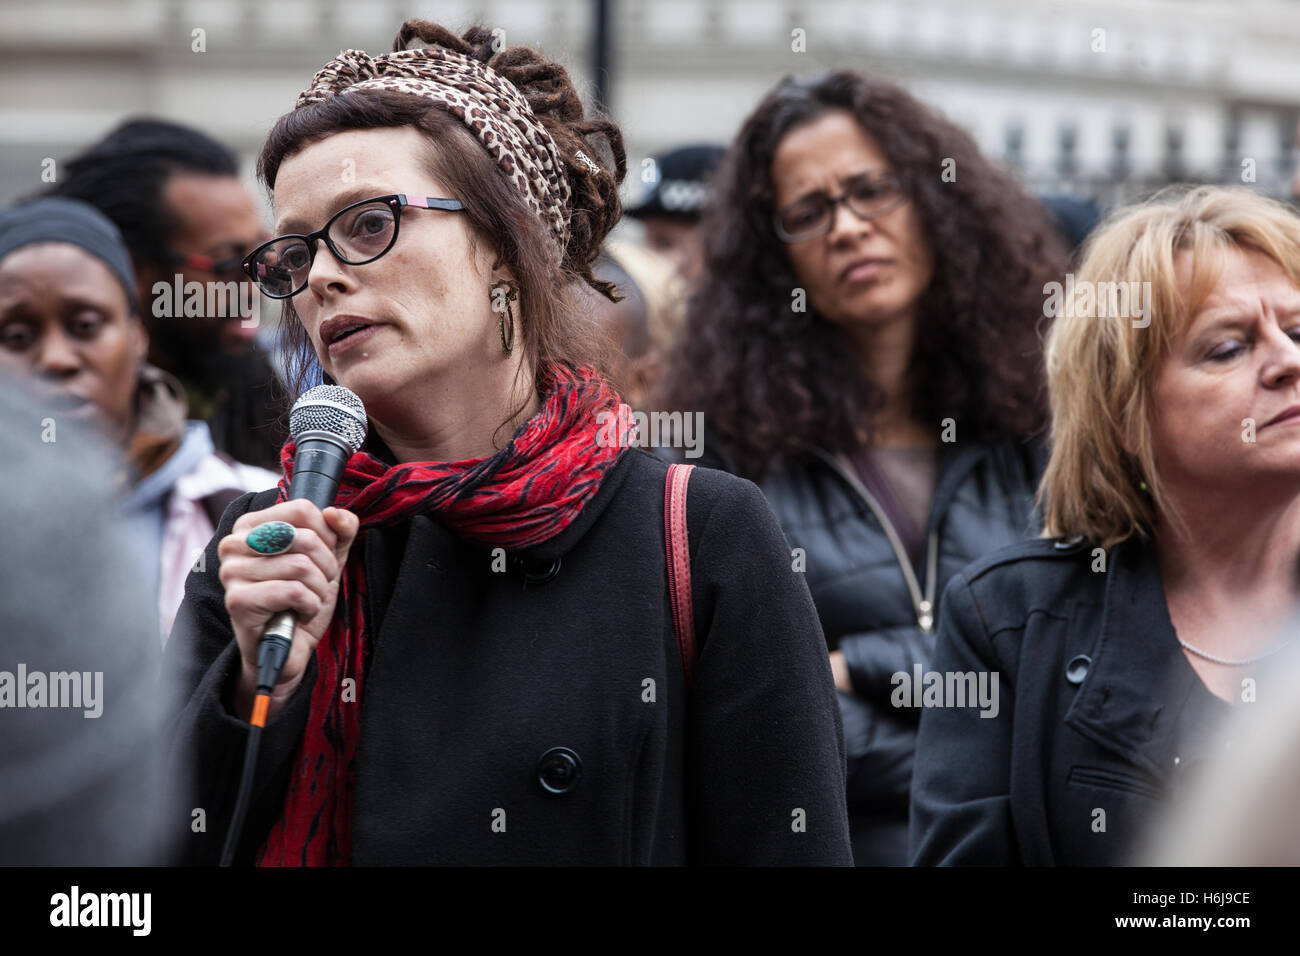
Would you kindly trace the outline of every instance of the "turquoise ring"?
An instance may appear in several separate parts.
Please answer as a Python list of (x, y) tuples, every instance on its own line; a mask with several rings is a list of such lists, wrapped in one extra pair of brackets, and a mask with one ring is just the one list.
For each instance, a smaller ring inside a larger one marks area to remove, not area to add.
[(250, 548), (263, 555), (274, 555), (286, 552), (291, 548), (295, 537), (295, 527), (285, 521), (271, 521), (258, 525), (248, 533), (245, 540)]

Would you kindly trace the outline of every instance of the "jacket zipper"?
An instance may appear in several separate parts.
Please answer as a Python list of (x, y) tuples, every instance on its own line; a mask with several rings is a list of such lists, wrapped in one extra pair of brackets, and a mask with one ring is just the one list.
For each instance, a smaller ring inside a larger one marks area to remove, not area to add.
[(924, 591), (917, 580), (910, 561), (896, 529), (877, 500), (855, 475), (843, 458), (833, 456), (818, 448), (815, 453), (839, 474), (862, 499), (874, 514), (884, 530), (906, 581), (913, 605), (917, 624), (924, 633), (932, 633), (934, 625), (935, 592), (937, 583), (938, 530), (932, 531), (927, 539), (926, 572)]

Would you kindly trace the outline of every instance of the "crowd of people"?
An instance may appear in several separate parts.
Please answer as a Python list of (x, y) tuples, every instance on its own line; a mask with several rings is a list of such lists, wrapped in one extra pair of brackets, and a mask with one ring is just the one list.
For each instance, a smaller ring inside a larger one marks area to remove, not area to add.
[[(262, 720), (256, 777), (232, 859), (242, 865), (452, 864), (1091, 865), (1141, 861), (1171, 806), (1213, 774), (1233, 712), (1277, 693), (1300, 577), (1300, 214), (1246, 187), (1182, 185), (1103, 217), (1085, 202), (1032, 195), (942, 113), (891, 81), (852, 69), (783, 79), (748, 114), (731, 144), (686, 144), (658, 156), (637, 206), (619, 204), (627, 160), (618, 119), (586, 109), (563, 67), (537, 50), (413, 19), (384, 55), (348, 50), (323, 65), (269, 132), (256, 163), (275, 215), (264, 225), (230, 151), (198, 130), (154, 119), (129, 120), (73, 159), (53, 188), (0, 211), (0, 361), (22, 480), (81, 499), (67, 514), (27, 515), (31, 534), (77, 550), (72, 519), (92, 507), (123, 558), (66, 562), (70, 595), (42, 626), (13, 591), (7, 614), (34, 639), (13, 652), (83, 670), (59, 614), (91, 619), (110, 579), (129, 578), (133, 606), (85, 656), (118, 676), (103, 706), (117, 711), (102, 767), (40, 799), (40, 775), (27, 774), (0, 829), (28, 834), (13, 861), (218, 863), (235, 811), (250, 725)], [(317, 382), (346, 387), (364, 403), (367, 431), (330, 508), (293, 498), (289, 400)], [(258, 643), (272, 616), (294, 612), (293, 648), (269, 698), (257, 699)], [(629, 412), (703, 419), (702, 453), (670, 440), (650, 450)], [(20, 767), (60, 748), (57, 726), (4, 760)], [(80, 843), (45, 839), (51, 815), (78, 816)], [(103, 462), (104, 486), (79, 490), (74, 462)], [(162, 691), (149, 714), (138, 682), (141, 662)], [(69, 795), (93, 785), (115, 797), (78, 809)], [(190, 285), (240, 289), (234, 297), (185, 295)], [(282, 305), (275, 335), (258, 317), (271, 299)], [(134, 807), (142, 839), (122, 847)], [(36, 463), (42, 440), (66, 450)], [(624, 216), (642, 226), (609, 238)]]

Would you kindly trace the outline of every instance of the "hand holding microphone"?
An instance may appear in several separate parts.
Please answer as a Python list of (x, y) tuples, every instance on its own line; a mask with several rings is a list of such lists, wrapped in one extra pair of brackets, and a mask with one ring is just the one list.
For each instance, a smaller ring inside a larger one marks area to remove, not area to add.
[[(293, 612), (292, 644), (270, 699), (268, 717), (277, 712), (299, 684), (317, 644), (326, 631), (334, 613), (342, 572), (360, 523), (353, 513), (329, 506), (324, 512), (306, 499), (293, 499), (238, 518), (230, 534), (219, 543), (220, 578), (226, 593), (225, 602), (244, 663), (236, 701), (236, 713), (241, 719), (250, 720), (258, 681), (258, 653), (265, 628), (275, 615), (286, 610)], [(260, 554), (245, 541), (252, 529), (271, 521), (285, 521), (295, 529), (291, 548), (275, 555)]]
[[(366, 417), (361, 401), (346, 388), (324, 385), (309, 390), (296, 402), (289, 420), (296, 448), (289, 500), (240, 517), (217, 548), (226, 604), (243, 662), (235, 709), (241, 718), (261, 726), (287, 701), (301, 680), (310, 659), (332, 620), (344, 567), (360, 523), (353, 513), (332, 506), (347, 461), (365, 439)], [(259, 712), (258, 694), (267, 697)]]

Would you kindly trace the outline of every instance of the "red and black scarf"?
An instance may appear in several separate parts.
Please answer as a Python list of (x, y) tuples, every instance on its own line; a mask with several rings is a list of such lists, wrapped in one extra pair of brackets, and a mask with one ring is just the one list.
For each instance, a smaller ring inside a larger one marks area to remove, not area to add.
[[(558, 368), (548, 377), (540, 411), (521, 426), (506, 447), (490, 457), (471, 460), (390, 465), (363, 451), (351, 456), (335, 504), (358, 515), (361, 529), (391, 524), (417, 514), (428, 514), (463, 538), (506, 548), (524, 548), (554, 537), (576, 518), (630, 442), (631, 420), (620, 407), (619, 396), (589, 368)], [(284, 806), (257, 856), (258, 866), (350, 864), (355, 759), (360, 730), (360, 706), (342, 701), (342, 679), (353, 677), (358, 701), (364, 684), (369, 637), (363, 612), (367, 584), (355, 546), (343, 572), (334, 618), (315, 650), (318, 669), (304, 735), (296, 755)], [(294, 447), (292, 441), (281, 450), (284, 473), (277, 501), (285, 501), (292, 474)]]

